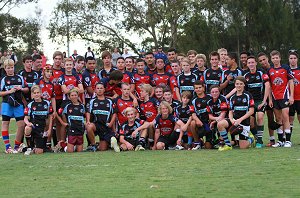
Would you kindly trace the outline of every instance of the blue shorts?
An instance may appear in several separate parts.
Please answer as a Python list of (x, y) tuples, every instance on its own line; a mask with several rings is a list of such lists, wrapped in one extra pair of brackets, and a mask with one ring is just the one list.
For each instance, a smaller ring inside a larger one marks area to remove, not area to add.
[(4, 116), (12, 118), (24, 117), (24, 109), (23, 105), (17, 106), (19, 107), (14, 107), (8, 104), (9, 103), (2, 102), (1, 110), (1, 114)]

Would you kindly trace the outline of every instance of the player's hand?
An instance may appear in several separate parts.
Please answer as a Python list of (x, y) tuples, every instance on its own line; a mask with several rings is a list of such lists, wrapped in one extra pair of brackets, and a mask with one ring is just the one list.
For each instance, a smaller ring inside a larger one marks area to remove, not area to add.
[(64, 122), (63, 121), (62, 126), (67, 127), (68, 125), (68, 123)]
[(13, 88), (9, 90), (10, 95), (11, 93), (15, 93), (17, 90), (14, 86)]
[(234, 78), (233, 77), (231, 74), (227, 76), (227, 80), (230, 81)]
[(270, 99), (269, 103), (269, 107), (272, 108), (273, 108), (273, 103)]
[(196, 126), (201, 127), (203, 126), (203, 124), (201, 120), (196, 120)]
[(134, 99), (133, 102), (133, 106), (136, 107), (138, 106), (138, 102), (137, 99)]
[(136, 138), (136, 136), (138, 132), (138, 131), (135, 130), (131, 135), (133, 138)]
[(177, 141), (177, 145), (181, 145), (181, 141), (183, 141), (179, 138)]
[(257, 108), (258, 108), (259, 111), (265, 104), (264, 102), (260, 104), (259, 104)]
[(242, 120), (238, 119), (234, 121), (234, 125), (237, 126), (242, 122), (240, 121)]
[(216, 122), (217, 121), (212, 121), (210, 124), (210, 128), (211, 130), (214, 129), (214, 125)]
[(17, 85), (16, 87), (15, 85), (15, 88), (17, 91), (22, 89), (22, 86), (21, 85)]
[(289, 100), (289, 105), (293, 105), (294, 101), (294, 97), (290, 97)]
[(90, 125), (91, 123), (90, 122), (86, 122), (86, 125)]

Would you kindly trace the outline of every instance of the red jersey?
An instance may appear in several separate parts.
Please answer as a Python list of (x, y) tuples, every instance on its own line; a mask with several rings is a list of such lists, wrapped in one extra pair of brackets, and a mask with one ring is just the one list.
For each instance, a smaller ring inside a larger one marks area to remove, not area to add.
[[(134, 79), (131, 73), (127, 71), (126, 71), (124, 72), (123, 73), (123, 78), (121, 82), (129, 84), (134, 84), (134, 82), (135, 84)], [(122, 95), (121, 88), (122, 87), (117, 86), (115, 89), (116, 93), (120, 96)]]
[(292, 73), (290, 67), (286, 66), (287, 65), (282, 65), (281, 67), (277, 68), (272, 67), (268, 70), (268, 74), (270, 78), (270, 82), (272, 90), (272, 94), (275, 100), (286, 99), (290, 98), (289, 97), (288, 81), (294, 78)]
[(169, 136), (174, 130), (175, 124), (178, 120), (179, 119), (170, 114), (167, 119), (163, 119), (161, 114), (160, 114), (156, 117), (155, 122), (155, 127), (156, 129), (160, 129), (160, 135), (165, 136)]
[[(70, 90), (74, 88), (74, 87), (78, 87), (79, 84), (83, 84), (82, 83), (78, 75), (68, 75), (65, 74), (61, 75), (58, 81), (58, 82), (60, 85), (60, 86), (64, 85)], [(64, 100), (67, 99), (67, 98), (66, 94), (63, 94), (63, 98)]]
[(294, 100), (295, 100), (299, 101), (300, 99), (300, 68), (298, 67), (294, 69), (291, 69), (292, 73), (294, 77)]
[(118, 122), (120, 126), (124, 124), (127, 120), (127, 117), (126, 117), (124, 112), (127, 107), (134, 107), (133, 103), (133, 99), (125, 100), (120, 97), (119, 97), (114, 100), (114, 107), (115, 111), (113, 112), (117, 113), (117, 116)]
[(156, 73), (152, 75), (152, 84), (155, 86), (166, 85), (170, 87), (170, 79), (172, 76), (172, 75), (168, 73), (160, 74)]
[(50, 82), (45, 82), (44, 79), (41, 78), (39, 79), (38, 80), (34, 82), (34, 84), (39, 86), (41, 90), (41, 94), (42, 98), (46, 100), (51, 101), (52, 98), (55, 98), (54, 85), (49, 81)]
[[(86, 68), (82, 75), (83, 83), (84, 88), (91, 87), (94, 91), (96, 86), (96, 85), (100, 80), (98, 76), (95, 72), (96, 71), (91, 71), (87, 69)], [(94, 96), (89, 95), (86, 90), (85, 94), (85, 98), (91, 98)]]
[(148, 101), (144, 102), (143, 102), (139, 105), (140, 107), (141, 114), (141, 118), (145, 119), (148, 122), (152, 122), (156, 117), (158, 113), (158, 107), (160, 104), (160, 103), (157, 99), (153, 98), (150, 98)]
[(170, 64), (167, 64), (165, 67), (165, 72), (167, 72), (171, 74), (173, 73), (173, 71)]
[(134, 82), (135, 80), (135, 86), (136, 94), (139, 98), (140, 96), (140, 91), (141, 93), (140, 85), (143, 84), (151, 84), (151, 78), (150, 74), (144, 73), (146, 74), (141, 74), (135, 73), (133, 76)]
[(58, 82), (60, 76), (64, 74), (64, 73), (61, 69), (59, 70), (53, 68), (53, 73), (51, 77), (50, 76), (50, 81), (54, 86), (55, 98), (58, 100), (62, 100), (63, 98), (63, 94), (61, 88), (61, 87)]

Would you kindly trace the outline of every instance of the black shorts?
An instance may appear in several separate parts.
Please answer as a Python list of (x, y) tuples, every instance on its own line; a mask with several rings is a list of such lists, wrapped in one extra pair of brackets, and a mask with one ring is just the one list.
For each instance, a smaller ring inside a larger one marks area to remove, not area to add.
[(175, 132), (173, 132), (169, 135), (168, 136), (160, 135), (157, 142), (161, 142), (165, 144), (165, 148), (169, 148), (167, 147), (176, 145), (176, 143), (179, 137), (179, 133), (178, 133), (174, 131)]
[(128, 138), (124, 137), (125, 140), (135, 147), (139, 144), (139, 139), (137, 138)]
[(41, 126), (34, 124), (35, 126), (36, 127), (32, 128), (32, 137), (34, 141), (35, 146), (36, 148), (45, 149), (46, 147), (47, 138), (43, 137), (44, 130), (45, 126)]
[(102, 124), (98, 123), (94, 123), (96, 127), (95, 135), (98, 135), (100, 139), (100, 141), (105, 141), (110, 143), (111, 138), (114, 137), (115, 137), (115, 133), (108, 127), (105, 124), (105, 126)]
[(259, 110), (258, 107), (262, 102), (263, 101), (255, 101), (254, 114), (252, 114), (252, 116), (256, 116), (254, 115), (258, 112), (263, 112), (264, 113), (266, 109), (266, 105), (267, 107), (266, 103), (265, 105), (263, 105)]
[(294, 101), (293, 105), (289, 106), (289, 116), (295, 116), (296, 111), (298, 116), (299, 114), (300, 116), (300, 101)]
[[(10, 121), (11, 117), (3, 115), (2, 116), (2, 121)], [(24, 120), (24, 116), (20, 116), (22, 117), (15, 117), (16, 122), (17, 121)]]
[(57, 113), (58, 111), (61, 107), (62, 105), (62, 101), (64, 100), (60, 99), (56, 99), (56, 109)]
[[(241, 133), (237, 135), (239, 135), (239, 140), (248, 140), (249, 137)], [(226, 131), (230, 130), (229, 129), (232, 125), (232, 124), (229, 118), (224, 119), (227, 121), (229, 126), (226, 128)]]
[(282, 99), (278, 100), (273, 100), (273, 106), (274, 108), (279, 110), (289, 107), (289, 103), (288, 99)]

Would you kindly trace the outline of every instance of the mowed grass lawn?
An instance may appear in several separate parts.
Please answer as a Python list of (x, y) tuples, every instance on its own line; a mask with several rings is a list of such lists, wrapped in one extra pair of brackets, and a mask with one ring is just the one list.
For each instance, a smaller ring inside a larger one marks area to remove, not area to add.
[[(91, 153), (86, 152), (70, 154), (66, 153), (48, 153), (41, 155), (24, 156), (23, 154), (4, 154), (4, 146), (1, 138), (0, 145), (1, 150), (0, 155), (0, 197), (300, 197), (300, 145), (299, 124), (295, 125), (292, 148), (270, 148), (242, 150), (237, 149), (227, 152), (219, 152), (215, 150), (185, 151), (161, 151), (127, 152), (115, 153), (111, 151)], [(265, 133), (265, 142), (267, 142), (267, 133)], [(11, 128), (15, 128), (15, 121)], [(12, 143), (15, 136), (11, 136)]]

